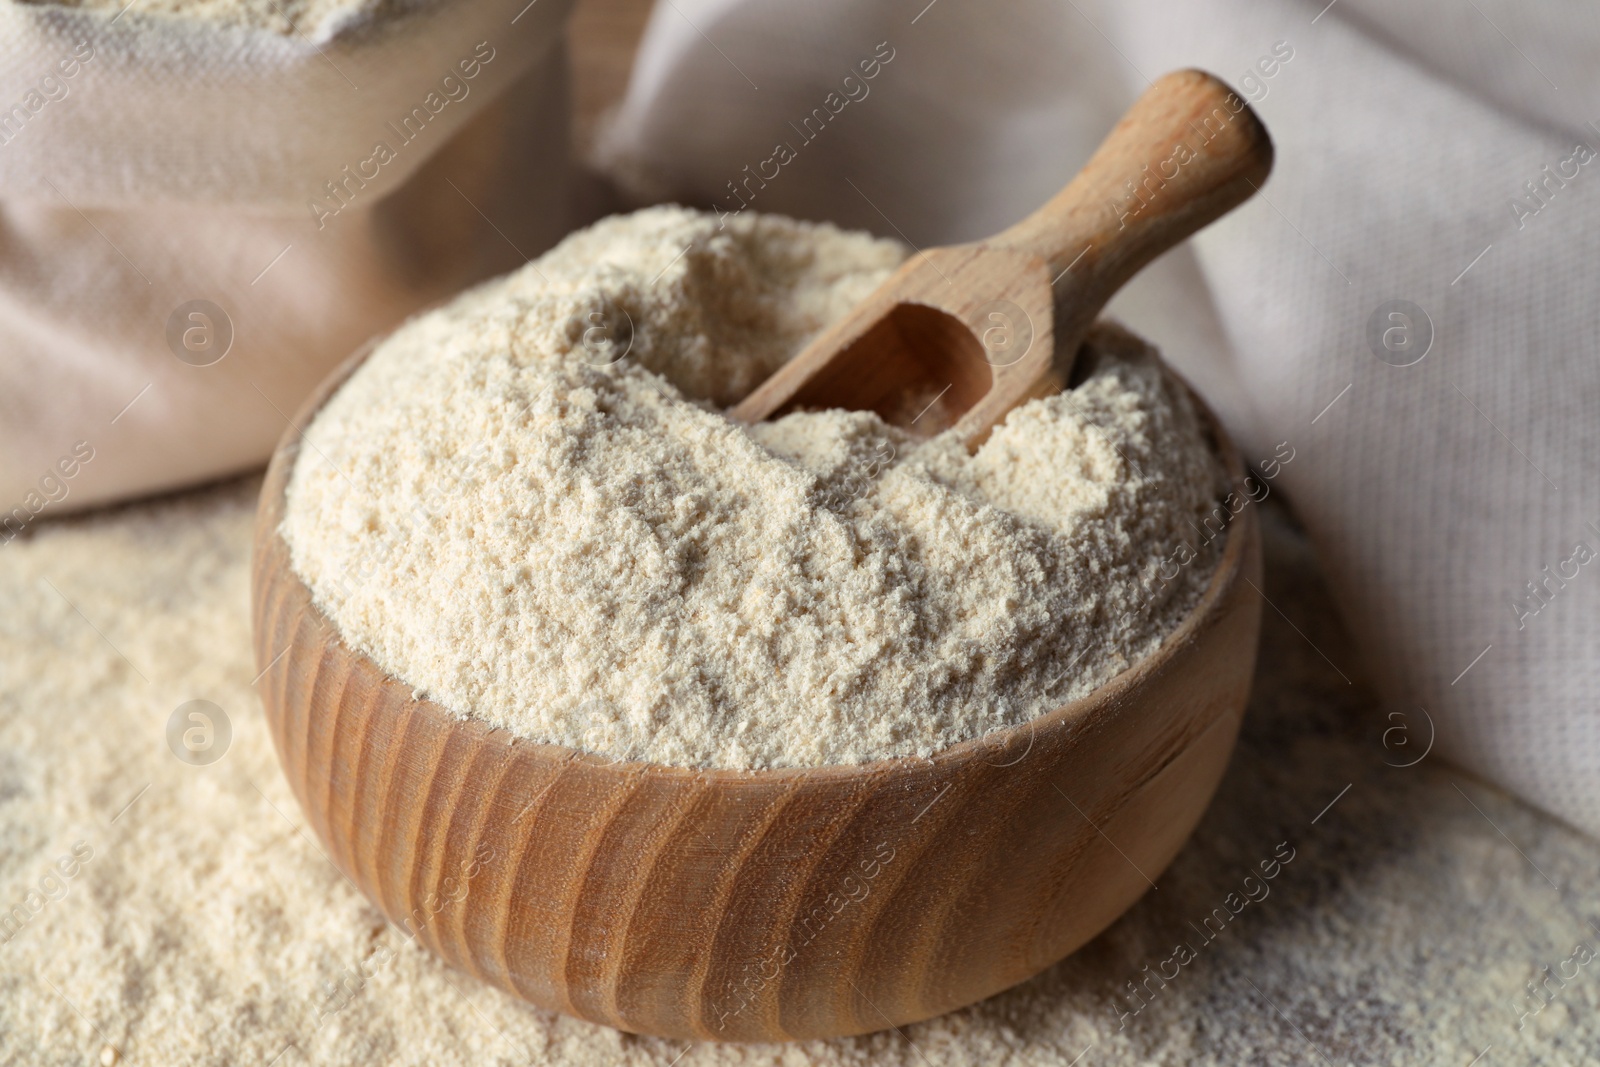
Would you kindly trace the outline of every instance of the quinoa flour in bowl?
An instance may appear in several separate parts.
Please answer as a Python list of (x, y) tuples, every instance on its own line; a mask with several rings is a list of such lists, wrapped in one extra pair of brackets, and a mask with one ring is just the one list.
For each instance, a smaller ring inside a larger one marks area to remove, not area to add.
[(1153, 352), (1126, 335), (1086, 348), (1072, 390), (1019, 407), (972, 456), (949, 434), (922, 441), (865, 412), (798, 413), (746, 429), (721, 414), (885, 278), (907, 255), (901, 244), (774, 216), (717, 217), (667, 206), (600, 221), (520, 270), (411, 321), (385, 340), (316, 415), (289, 483), (283, 533), (295, 571), (345, 639), (393, 676), (450, 710), (522, 737), (615, 758), (694, 768), (758, 769), (849, 764), (930, 753), (1032, 718), (1088, 693), (1158, 647), (1204, 592), (1221, 550), (1200, 532), (1227, 485), (1189, 395)]
[(252, 583), (255, 647), (265, 714), (286, 778), (329, 857), (396, 925), (452, 965), (538, 1005), (632, 1033), (711, 1041), (786, 1041), (864, 1033), (936, 1016), (1011, 987), (1083, 945), (1143, 894), (1193, 830), (1228, 762), (1249, 688), (1260, 618), (1260, 542), (1253, 514), (1212, 502), (1244, 469), (1224, 434), (1146, 345), (1112, 325), (1096, 327), (1081, 348), (1071, 389), (1017, 407), (973, 455), (954, 431), (921, 440), (867, 412), (801, 412), (751, 427), (724, 412), (905, 259), (900, 245), (771, 216), (733, 220), (663, 207), (597, 223), (523, 269), (411, 321), (326, 379), (282, 438), (262, 486)]

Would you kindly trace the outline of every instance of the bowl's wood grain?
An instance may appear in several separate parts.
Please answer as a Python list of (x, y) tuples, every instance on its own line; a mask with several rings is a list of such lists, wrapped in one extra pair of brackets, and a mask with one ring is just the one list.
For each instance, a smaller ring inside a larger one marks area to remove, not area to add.
[[(253, 564), (254, 636), (264, 704), (283, 768), (303, 810), (335, 863), (390, 919), (450, 963), (542, 1006), (635, 1032), (708, 1040), (781, 1040), (867, 1032), (932, 1016), (968, 1004), (1024, 980), (1090, 940), (1151, 886), (1197, 823), (1227, 763), (1249, 688), (1259, 621), (1259, 535), (1249, 507), (1230, 526), (1223, 558), (1200, 605), (1157, 651), (1087, 697), (1023, 725), (919, 759), (761, 772), (699, 771), (620, 761), (518, 739), (423, 700), (342, 641), (291, 567), (279, 526), (301, 436), (291, 427), (274, 456), (262, 491)], [(359, 362), (356, 356), (296, 416), (302, 427)], [(1220, 432), (1216, 439), (1236, 485), (1244, 470)]]

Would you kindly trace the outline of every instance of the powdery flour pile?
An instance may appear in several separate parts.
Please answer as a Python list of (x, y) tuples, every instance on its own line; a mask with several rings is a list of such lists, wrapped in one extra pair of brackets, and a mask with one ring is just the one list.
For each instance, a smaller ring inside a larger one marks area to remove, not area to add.
[(296, 570), (346, 638), (388, 671), (451, 709), (536, 740), (673, 765), (748, 768), (854, 763), (887, 756), (922, 755), (1034, 716), (1084, 694), (1156, 648), (1203, 592), (1220, 546), (1175, 574), (1164, 563), (1215, 507), (1223, 477), (1187, 395), (1151, 352), (1121, 333), (1107, 332), (1074, 390), (1020, 407), (972, 457), (949, 433), (923, 443), (866, 412), (797, 413), (747, 430), (721, 414), (878, 283), (905, 257), (900, 244), (781, 218), (742, 216), (729, 222), (675, 207), (604, 220), (522, 269), (408, 324), (386, 341), (318, 414), (290, 484), (284, 531)]

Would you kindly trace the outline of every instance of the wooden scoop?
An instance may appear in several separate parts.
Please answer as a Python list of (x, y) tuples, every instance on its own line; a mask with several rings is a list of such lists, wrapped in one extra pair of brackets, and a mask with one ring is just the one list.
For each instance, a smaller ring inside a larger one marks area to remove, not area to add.
[(733, 419), (749, 424), (797, 410), (838, 408), (875, 411), (892, 424), (929, 436), (953, 426), (974, 450), (1016, 405), (1064, 388), (1083, 337), (1108, 299), (1145, 264), (1249, 197), (1271, 170), (1273, 148), (1264, 128), (1246, 102), (1215, 77), (1196, 69), (1164, 75), (1133, 105), (1078, 175), (1039, 210), (986, 241), (924, 250), (910, 259), (851, 313), (823, 333), (730, 412)]

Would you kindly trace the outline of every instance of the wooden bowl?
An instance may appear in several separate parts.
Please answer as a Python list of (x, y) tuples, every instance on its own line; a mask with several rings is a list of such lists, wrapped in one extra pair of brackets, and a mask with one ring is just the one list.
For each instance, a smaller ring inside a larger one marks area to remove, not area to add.
[[(1055, 963), (1104, 929), (1152, 885), (1196, 825), (1226, 766), (1249, 690), (1259, 625), (1259, 532), (1250, 506), (1231, 523), (1222, 560), (1199, 605), (1158, 650), (1089, 695), (1028, 722), (934, 754), (858, 765), (757, 771), (695, 770), (618, 760), (517, 738), (424, 700), (344, 643), (293, 570), (279, 527), (301, 436), (291, 427), (274, 453), (261, 495), (253, 563), (253, 636), (267, 719), (288, 781), (331, 858), (388, 918), (449, 963), (541, 1006), (628, 1031), (696, 1040), (770, 1041), (850, 1035), (921, 1020), (991, 996)], [(302, 427), (364, 358), (358, 354), (337, 371), (299, 411)], [(1245, 472), (1213, 419), (1213, 439), (1236, 485)]]

